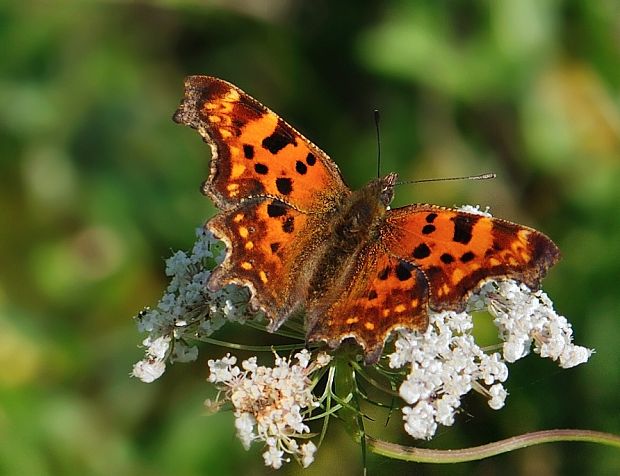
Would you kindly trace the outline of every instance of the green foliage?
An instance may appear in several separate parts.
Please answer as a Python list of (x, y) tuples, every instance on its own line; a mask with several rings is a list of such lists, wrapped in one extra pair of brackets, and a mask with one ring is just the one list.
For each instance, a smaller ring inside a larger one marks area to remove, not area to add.
[[(462, 420), (431, 442), (432, 447), (463, 447), (538, 429), (577, 427), (620, 433), (620, 367), (618, 363), (620, 246), (620, 148), (618, 6), (615, 1), (581, 2), (565, 0), (334, 2), (250, 1), (212, 2), (3, 2), (0, 6), (0, 264), (0, 474), (267, 474), (257, 450), (246, 453), (235, 438), (231, 415), (202, 418), (207, 355), (222, 356), (220, 348), (204, 348), (196, 365), (176, 365), (158, 382), (148, 386), (128, 377), (132, 363), (140, 359), (139, 336), (130, 318), (145, 305), (155, 303), (164, 289), (163, 260), (172, 249), (191, 247), (196, 227), (215, 211), (197, 188), (208, 172), (209, 149), (190, 131), (169, 120), (181, 96), (184, 76), (199, 72), (230, 80), (283, 115), (334, 158), (351, 186), (358, 187), (375, 175), (376, 150), (372, 109), (381, 109), (383, 172), (397, 171), (404, 180), (495, 171), (500, 178), (489, 182), (453, 182), (399, 188), (396, 205), (418, 201), (448, 205), (470, 203), (491, 206), (493, 214), (542, 229), (558, 243), (565, 257), (544, 283), (559, 311), (573, 321), (577, 343), (598, 350), (588, 365), (557, 373), (553, 365), (531, 357), (512, 367), (506, 409), (492, 413), (482, 399), (470, 398)], [(370, 473), (461, 474), (465, 472), (611, 474), (620, 473), (620, 457), (613, 450), (574, 443), (548, 445), (473, 464), (436, 467), (391, 462), (368, 454)], [(358, 446), (332, 426), (315, 464), (304, 474), (359, 474), (362, 465)], [(405, 444), (414, 443), (400, 432), (399, 414), (393, 415), (384, 437)], [(292, 464), (282, 474), (299, 470)], [(373, 422), (379, 433), (384, 422)]]

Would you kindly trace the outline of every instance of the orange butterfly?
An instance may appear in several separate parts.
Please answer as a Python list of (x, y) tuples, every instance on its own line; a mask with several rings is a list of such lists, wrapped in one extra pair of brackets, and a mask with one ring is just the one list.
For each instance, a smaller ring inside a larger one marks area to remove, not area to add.
[(390, 332), (399, 328), (423, 331), (428, 327), (429, 309), (463, 311), (469, 294), (490, 278), (516, 279), (534, 288), (560, 256), (557, 246), (541, 232), (511, 222), (433, 205), (417, 204), (389, 210), (397, 177), (394, 172), (352, 192), (345, 184), (337, 165), (323, 152), (273, 112), (229, 82), (206, 76), (191, 76), (186, 79), (184, 97), (173, 119), (197, 130), (212, 149), (211, 172), (202, 189), (222, 211), (207, 223), (205, 227), (225, 242), (228, 252), (225, 261), (213, 271), (207, 286), (214, 291), (232, 282), (250, 287), (253, 305), (263, 310), (270, 319), (269, 329), (275, 332), (292, 313), (305, 310), (308, 341), (324, 341), (334, 349), (346, 338), (353, 338), (363, 347), (366, 364), (377, 362)]

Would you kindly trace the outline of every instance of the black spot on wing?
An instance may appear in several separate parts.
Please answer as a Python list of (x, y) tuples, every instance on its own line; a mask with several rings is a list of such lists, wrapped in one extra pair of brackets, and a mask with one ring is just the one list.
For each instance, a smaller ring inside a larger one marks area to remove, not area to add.
[(390, 273), (390, 268), (391, 267), (387, 266), (385, 268), (378, 273), (378, 278), (381, 280), (386, 280), (388, 277)]
[(464, 244), (468, 244), (472, 237), (472, 231), (473, 227), (479, 218), (471, 216), (463, 215), (459, 215), (451, 219), (454, 223), (454, 230), (453, 241), (458, 242)]
[(438, 216), (437, 213), (429, 213), (426, 217), (426, 218), (427, 223), (433, 223), (434, 221), (437, 217)]
[(271, 243), (270, 246), (272, 253), (276, 253), (278, 250), (280, 246), (280, 243), (278, 242), (273, 242), (275, 243)]
[(405, 281), (411, 278), (412, 274), (411, 272), (415, 267), (409, 263), (402, 261), (400, 261), (396, 267), (396, 274), (397, 278), (401, 281)]
[(267, 174), (269, 170), (267, 166), (264, 164), (260, 163), (256, 163), (254, 166), (255, 172), (261, 175), (265, 175)]
[(431, 224), (426, 224), (422, 229), (422, 233), (426, 235), (429, 234), (433, 233), (436, 229), (436, 227), (435, 226)]
[(292, 191), (292, 182), (291, 178), (283, 177), (285, 178), (280, 178), (276, 179), (276, 187), (279, 192), (284, 195), (289, 195)]
[(288, 216), (290, 217), (287, 217), (282, 226), (282, 230), (286, 233), (292, 233), (294, 230), (294, 219), (292, 216)]
[(296, 145), (295, 143), (295, 139), (291, 136), (279, 125), (278, 125), (273, 133), (262, 141), (262, 147), (267, 150), (274, 155), (284, 148), (290, 144)]
[(307, 157), (306, 158), (306, 163), (310, 166), (311, 166), (315, 165), (316, 161), (316, 157), (311, 153), (308, 153)]
[(246, 159), (253, 159), (254, 157), (254, 148), (253, 146), (248, 144), (244, 144), (243, 147), (243, 152)]
[(368, 294), (368, 300), (373, 300), (377, 298), (377, 292), (375, 290), (371, 290)]
[(278, 202), (274, 201), (267, 206), (267, 210), (268, 216), (273, 218), (282, 216), (286, 214), (286, 209), (284, 205)]
[(300, 161), (297, 161), (296, 164), (296, 170), (299, 174), (303, 175), (307, 173), (307, 165)]
[(466, 252), (460, 257), (460, 261), (464, 263), (468, 262), (474, 259), (475, 258), (475, 254), (473, 252), (469, 251), (467, 252)]
[(417, 259), (423, 259), (428, 257), (431, 253), (430, 248), (424, 243), (422, 243), (416, 247), (412, 252), (412, 256)]
[(454, 257), (450, 254), (449, 253), (445, 253), (440, 256), (440, 259), (443, 263), (448, 264), (449, 264), (455, 261)]

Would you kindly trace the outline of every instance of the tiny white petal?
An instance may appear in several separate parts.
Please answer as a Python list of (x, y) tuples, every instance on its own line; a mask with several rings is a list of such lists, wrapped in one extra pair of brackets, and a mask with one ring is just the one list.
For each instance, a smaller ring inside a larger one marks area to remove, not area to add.
[(316, 359), (316, 363), (318, 367), (323, 367), (327, 365), (331, 362), (332, 358), (330, 355), (324, 352), (322, 352), (317, 355)]
[(307, 349), (302, 349), (299, 353), (295, 354), (295, 358), (298, 360), (299, 364), (302, 368), (306, 368), (308, 366), (310, 359), (311, 356)]
[(503, 385), (499, 384), (495, 384), (488, 389), (489, 393), (491, 397), (488, 402), (488, 404), (492, 409), (497, 410), (501, 409), (505, 405), (505, 400), (508, 394)]
[(252, 442), (255, 438), (254, 431), (254, 426), (256, 422), (253, 416), (249, 413), (244, 412), (238, 416), (235, 420), (235, 426), (237, 430), (237, 434), (241, 441), (245, 449), (248, 450)]
[(167, 353), (170, 346), (170, 340), (171, 340), (169, 336), (161, 336), (153, 340), (150, 336), (143, 341), (143, 345), (147, 347), (146, 354), (157, 359), (164, 359)]
[(146, 383), (151, 383), (160, 377), (165, 372), (166, 366), (164, 362), (160, 360), (150, 360), (146, 359), (136, 363), (133, 368), (132, 375), (137, 378)]
[(275, 469), (279, 469), (282, 465), (284, 452), (272, 446), (270, 446), (267, 451), (263, 453), (263, 456), (266, 466), (270, 466)]
[(434, 419), (434, 415), (435, 413), (433, 408), (428, 402), (420, 402), (414, 407), (404, 407), (402, 411), (405, 422), (404, 428), (412, 437), (420, 439), (430, 439), (435, 433), (437, 425)]
[(316, 445), (312, 441), (302, 444), (300, 450), (302, 467), (307, 468), (314, 460), (314, 454), (316, 453), (317, 449)]
[(570, 368), (579, 365), (588, 361), (590, 357), (594, 352), (593, 350), (580, 346), (570, 345), (572, 346), (567, 347), (560, 357), (560, 366), (563, 368)]

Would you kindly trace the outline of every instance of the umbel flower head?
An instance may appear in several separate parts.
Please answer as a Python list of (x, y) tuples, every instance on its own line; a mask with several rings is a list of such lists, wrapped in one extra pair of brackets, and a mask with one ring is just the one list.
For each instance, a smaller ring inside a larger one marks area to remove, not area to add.
[(221, 392), (215, 402), (207, 401), (209, 406), (216, 404), (222, 394), (233, 406), (237, 433), (244, 447), (248, 450), (252, 441), (259, 440), (265, 442), (268, 448), (263, 454), (266, 465), (279, 468), (284, 461), (289, 461), (288, 455), (293, 455), (305, 468), (312, 462), (316, 447), (312, 440), (299, 445), (297, 439), (310, 432), (310, 428), (304, 422), (304, 416), (321, 404), (312, 392), (314, 384), (310, 377), (315, 371), (327, 365), (331, 359), (325, 354), (320, 354), (311, 363), (309, 350), (304, 349), (295, 355), (296, 363), (275, 354), (275, 367), (258, 366), (256, 356), (243, 361), (240, 368), (236, 365), (237, 359), (229, 354), (221, 359), (208, 361), (210, 372), (208, 381), (215, 384)]
[[(376, 371), (376, 378), (366, 380), (381, 389), (398, 388), (405, 431), (417, 439), (432, 439), (439, 425), (453, 425), (463, 397), (473, 389), (487, 399), (490, 408), (497, 410), (503, 407), (507, 394), (504, 383), (508, 377), (508, 365), (532, 352), (558, 362), (560, 367), (567, 368), (586, 362), (593, 351), (573, 344), (572, 328), (566, 319), (555, 312), (548, 296), (542, 291), (533, 292), (524, 285), (513, 281), (489, 281), (471, 297), (465, 312), (430, 312), (430, 326), (423, 332), (401, 330), (396, 333), (389, 349), (374, 368), (366, 368), (348, 354), (337, 352), (333, 358), (318, 348), (305, 349), (303, 331), (297, 323), (286, 323), (281, 330), (285, 336), (299, 335), (298, 343), (278, 348), (265, 347), (275, 358), (272, 366), (259, 365), (258, 357), (247, 358), (238, 366), (236, 357), (227, 352), (222, 358), (208, 361), (209, 381), (218, 391), (216, 399), (204, 402), (209, 409), (232, 408), (238, 437), (245, 448), (258, 441), (266, 447), (263, 456), (266, 465), (277, 468), (294, 458), (305, 467), (311, 464), (330, 420), (336, 414), (356, 408), (356, 402), (368, 398), (366, 392), (359, 392), (355, 376), (349, 389), (334, 385), (336, 372), (353, 372), (354, 376)], [(191, 253), (177, 252), (166, 261), (166, 272), (171, 282), (155, 309), (147, 308), (136, 317), (138, 329), (147, 335), (143, 342), (145, 357), (134, 365), (132, 375), (145, 382), (152, 382), (164, 374), (167, 363), (196, 361), (199, 341), (227, 345), (210, 337), (229, 321), (266, 329), (262, 313), (253, 313), (248, 306), (249, 292), (243, 287), (229, 286), (215, 293), (205, 287), (212, 268), (223, 260), (224, 248), (211, 234), (199, 228), (196, 242)], [(492, 316), (501, 343), (492, 351), (479, 347), (474, 338), (472, 312), (486, 311)], [(323, 424), (321, 435), (316, 444), (311, 438), (311, 421)], [(299, 349), (291, 359), (282, 355), (282, 350)]]

